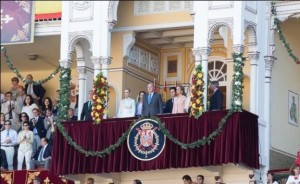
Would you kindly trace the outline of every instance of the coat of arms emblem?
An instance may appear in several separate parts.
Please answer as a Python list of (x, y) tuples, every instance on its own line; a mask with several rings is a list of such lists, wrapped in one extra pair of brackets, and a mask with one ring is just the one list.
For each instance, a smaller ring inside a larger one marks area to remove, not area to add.
[(159, 129), (159, 127), (156, 121), (152, 119), (144, 119), (135, 123), (135, 124), (132, 128), (129, 134), (127, 144), (128, 142), (128, 147), (132, 155), (137, 158), (137, 159), (146, 161), (147, 160), (151, 160), (157, 157), (162, 151), (164, 147), (165, 143), (165, 136)]

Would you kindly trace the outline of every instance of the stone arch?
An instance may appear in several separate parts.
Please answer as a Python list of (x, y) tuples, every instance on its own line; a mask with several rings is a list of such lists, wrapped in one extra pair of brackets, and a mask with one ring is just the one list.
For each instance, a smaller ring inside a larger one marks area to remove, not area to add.
[(255, 24), (247, 21), (245, 23), (245, 31), (244, 29), (245, 37), (248, 32), (248, 44), (254, 46), (257, 44), (256, 26)]
[(75, 36), (70, 40), (69, 45), (69, 53), (72, 54), (76, 51), (77, 55), (77, 58), (82, 58), (84, 54), (84, 46), (83, 46), (78, 42), (81, 41), (86, 41), (89, 45), (89, 50), (91, 50), (92, 46), (92, 42), (91, 38), (87, 37), (89, 36), (83, 35), (78, 35), (76, 36)]
[(228, 28), (230, 31), (232, 35), (233, 32), (232, 25), (231, 21), (232, 22), (230, 18), (229, 20), (225, 21), (221, 21), (214, 23), (213, 24), (209, 26), (208, 39), (208, 46), (210, 47), (212, 42), (214, 41), (214, 34), (219, 28), (224, 26)]

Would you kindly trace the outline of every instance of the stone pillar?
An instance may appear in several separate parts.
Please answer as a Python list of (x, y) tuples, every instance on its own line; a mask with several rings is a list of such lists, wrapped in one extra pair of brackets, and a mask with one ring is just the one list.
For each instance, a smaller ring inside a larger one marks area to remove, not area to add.
[(107, 78), (108, 78), (108, 65), (111, 64), (111, 59), (113, 58), (109, 57), (100, 57), (100, 63), (102, 66), (102, 70), (100, 71), (102, 71), (104, 76)]
[(86, 81), (87, 77), (86, 74), (87, 72), (86, 67), (82, 66), (83, 67), (77, 67), (77, 71), (79, 74), (79, 89), (78, 106), (78, 120), (80, 120), (80, 117), (83, 105), (85, 101), (86, 91)]
[(94, 66), (94, 77), (98, 76), (96, 75), (100, 73), (101, 69), (100, 57), (91, 57), (92, 62)]
[(257, 104), (258, 106), (257, 99), (257, 79), (258, 61), (260, 52), (248, 52), (248, 55), (250, 59), (251, 64), (250, 73), (250, 112), (257, 114)]
[(272, 68), (274, 63), (276, 59), (274, 56), (266, 56), (264, 57), (265, 61), (265, 82), (264, 107), (265, 120), (266, 124), (266, 128), (264, 136), (262, 139), (265, 141), (264, 151), (263, 155), (266, 155), (266, 159), (265, 164), (266, 162), (265, 171), (267, 171), (269, 170), (270, 160), (269, 156), (270, 154), (270, 138), (271, 110), (271, 86), (271, 80)]
[(70, 68), (72, 63), (72, 60), (70, 59), (60, 59), (59, 62), (61, 67), (68, 68)]
[(209, 83), (208, 78), (208, 57), (211, 51), (212, 50), (208, 47), (202, 47), (204, 48), (200, 48), (200, 51), (202, 59), (201, 64), (202, 62), (202, 69), (204, 76), (203, 74), (204, 85), (205, 83), (204, 88), (204, 109), (207, 110), (207, 106), (208, 92), (208, 81)]

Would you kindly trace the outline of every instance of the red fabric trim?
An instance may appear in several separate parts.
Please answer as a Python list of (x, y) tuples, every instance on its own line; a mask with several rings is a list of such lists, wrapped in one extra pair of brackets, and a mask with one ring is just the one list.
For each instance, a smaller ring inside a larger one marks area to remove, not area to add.
[(54, 19), (61, 18), (62, 14), (61, 12), (57, 12), (59, 13), (54, 13), (40, 14), (35, 14), (35, 20), (46, 19)]

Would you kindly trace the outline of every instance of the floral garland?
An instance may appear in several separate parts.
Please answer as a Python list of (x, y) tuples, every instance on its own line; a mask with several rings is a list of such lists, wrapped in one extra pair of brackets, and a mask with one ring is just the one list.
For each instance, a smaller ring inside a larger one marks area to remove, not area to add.
[(276, 27), (278, 34), (279, 32), (279, 37), (287, 51), (289, 56), (293, 59), (296, 64), (300, 64), (300, 62), (299, 58), (295, 55), (290, 47), (288, 42), (286, 40), (285, 36), (284, 36), (280, 25), (280, 21), (276, 16), (277, 14), (275, 6), (275, 2), (272, 2), (272, 15), (275, 16), (274, 20), (274, 24)]
[(91, 115), (96, 124), (98, 124), (103, 120), (103, 116), (106, 114), (107, 102), (108, 101), (107, 98), (108, 86), (107, 79), (103, 74), (101, 71), (94, 79), (93, 84), (93, 93), (94, 93), (92, 98), (93, 102), (92, 110)]
[(203, 98), (203, 91), (204, 93), (203, 84), (204, 86), (202, 67), (200, 63), (197, 67), (196, 65), (195, 71), (193, 72), (192, 81), (192, 85), (191, 100), (189, 106), (190, 104), (191, 109), (190, 116), (192, 116), (197, 119), (201, 116), (204, 110)]
[[(10, 70), (13, 71), (20, 80), (26, 84), (28, 83), (27, 79), (21, 75), (17, 68), (13, 65), (6, 53), (6, 49), (7, 48), (3, 47), (1, 49), (6, 60), (6, 63)], [(61, 68), (59, 65), (47, 78), (40, 80), (36, 82), (36, 81), (32, 84), (37, 85), (43, 84), (54, 78), (55, 75), (58, 74), (61, 69)]]
[(59, 98), (58, 111), (59, 111), (58, 115), (58, 119), (59, 121), (63, 121), (68, 119), (68, 111), (70, 104), (70, 87), (69, 89), (71, 78), (71, 69), (62, 67), (61, 70), (60, 77), (59, 82), (60, 80), (60, 87)]
[(242, 110), (242, 105), (243, 97), (242, 99), (243, 91), (243, 83), (244, 75), (243, 70), (245, 58), (243, 56), (243, 52), (239, 53), (234, 53), (232, 54), (233, 60), (233, 72), (234, 70), (233, 79), (233, 85), (232, 89), (233, 91), (232, 104), (232, 108), (234, 112), (241, 112)]

